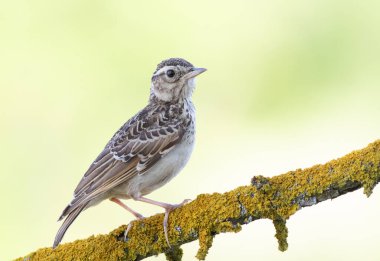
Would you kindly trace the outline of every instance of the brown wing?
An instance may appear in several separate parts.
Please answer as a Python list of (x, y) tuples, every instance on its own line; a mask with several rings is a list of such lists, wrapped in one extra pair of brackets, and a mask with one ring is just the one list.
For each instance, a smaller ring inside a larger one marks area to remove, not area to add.
[(97, 196), (127, 181), (136, 175), (145, 173), (150, 168), (164, 155), (174, 148), (177, 143), (181, 140), (184, 132), (184, 122), (177, 118), (172, 118), (168, 116), (168, 112), (165, 107), (154, 109), (147, 107), (126, 123), (119, 130), (113, 137), (102, 152), (92, 164), (87, 171), (78, 185), (74, 192), (74, 198), (63, 212), (60, 219), (81, 205), (88, 202)]

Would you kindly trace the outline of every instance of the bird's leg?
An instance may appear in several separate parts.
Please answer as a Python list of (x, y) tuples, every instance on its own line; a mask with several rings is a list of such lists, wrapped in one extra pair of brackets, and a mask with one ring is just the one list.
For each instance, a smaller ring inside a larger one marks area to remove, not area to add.
[(162, 202), (157, 201), (143, 197), (138, 197), (133, 199), (135, 200), (159, 206), (165, 209), (165, 215), (163, 224), (165, 236), (165, 238), (170, 248), (171, 246), (168, 238), (167, 225), (168, 221), (169, 213), (173, 210), (184, 205), (185, 204), (191, 200), (189, 199), (185, 199), (182, 203), (178, 204), (170, 204)]
[(141, 214), (135, 211), (129, 207), (117, 198), (110, 198), (110, 201), (114, 202), (128, 211), (132, 214), (138, 219), (140, 219), (144, 218)]
[[(129, 207), (117, 198), (110, 198), (110, 201), (114, 202), (125, 209), (131, 213), (135, 216), (137, 220), (143, 219), (144, 217), (139, 213), (135, 211)], [(134, 221), (131, 221), (128, 225), (128, 226), (124, 233), (124, 241), (126, 241), (127, 236), (132, 226), (132, 222)]]

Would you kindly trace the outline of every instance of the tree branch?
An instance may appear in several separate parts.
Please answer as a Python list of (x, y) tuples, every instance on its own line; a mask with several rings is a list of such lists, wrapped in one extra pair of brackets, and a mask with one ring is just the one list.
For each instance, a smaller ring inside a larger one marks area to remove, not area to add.
[(288, 246), (287, 239), (288, 231), (286, 225), (286, 220), (297, 211), (304, 207), (312, 206), (328, 199), (332, 199), (363, 187), (365, 195), (369, 196), (380, 179), (380, 139), (361, 150), (355, 151), (343, 157), (329, 162), (323, 165), (316, 165), (310, 168), (292, 171), (270, 178), (259, 176), (253, 177), (250, 185), (240, 187), (225, 193), (204, 194), (200, 195), (193, 201), (171, 213), (169, 219), (169, 237), (172, 248), (167, 245), (162, 226), (164, 215), (160, 214), (134, 222), (125, 243), (123, 236), (125, 225), (118, 228), (106, 235), (92, 236), (86, 239), (60, 245), (54, 250), (50, 248), (43, 248), (17, 260), (140, 260), (150, 256), (165, 253), (168, 260), (181, 260), (182, 254), (181, 245), (198, 239), (200, 247), (196, 256), (199, 260), (204, 260), (216, 234), (227, 232), (237, 232), (241, 230), (241, 225), (246, 224), (258, 219), (271, 219), (275, 227), (280, 250), (285, 251)]

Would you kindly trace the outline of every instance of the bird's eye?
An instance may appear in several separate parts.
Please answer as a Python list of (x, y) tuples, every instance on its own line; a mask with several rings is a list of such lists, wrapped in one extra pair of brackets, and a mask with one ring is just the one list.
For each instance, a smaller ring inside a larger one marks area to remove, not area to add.
[(174, 77), (175, 75), (175, 71), (171, 69), (169, 70), (167, 70), (166, 75), (170, 78)]

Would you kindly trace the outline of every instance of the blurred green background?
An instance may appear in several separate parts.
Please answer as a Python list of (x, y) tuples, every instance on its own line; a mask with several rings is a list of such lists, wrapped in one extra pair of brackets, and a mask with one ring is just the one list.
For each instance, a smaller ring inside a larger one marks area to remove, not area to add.
[[(202, 193), (222, 192), (248, 183), (254, 174), (271, 176), (290, 170), (324, 162), (365, 146), (380, 137), (380, 1), (299, 1), (131, 1), (121, 0), (99, 1), (28, 1), (16, 0), (0, 2), (0, 113), (1, 179), (0, 260), (7, 260), (18, 257), (44, 246), (50, 246), (60, 225), (56, 221), (62, 210), (71, 199), (73, 190), (87, 168), (119, 126), (147, 103), (151, 75), (157, 63), (168, 57), (183, 57), (197, 66), (209, 68), (207, 72), (199, 77), (194, 99), (197, 110), (197, 144), (191, 160), (183, 172), (169, 184), (149, 196), (153, 199), (175, 203)], [(216, 236), (207, 260), (380, 260), (379, 245), (380, 192), (377, 187), (369, 200), (359, 191), (299, 212), (289, 220), (289, 250), (284, 253), (278, 251), (271, 221), (261, 220), (244, 227), (241, 233)], [(66, 234), (64, 242), (108, 231), (132, 220), (132, 216), (113, 203), (105, 202), (82, 213)], [(147, 216), (161, 211), (161, 209), (132, 201), (131, 206)], [(184, 246), (184, 260), (193, 260), (198, 246), (196, 241)], [(160, 256), (150, 260), (165, 260)]]

